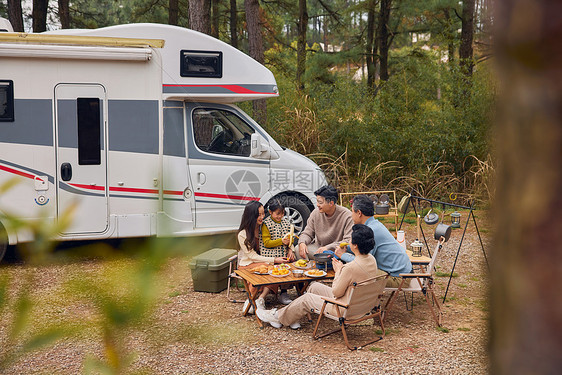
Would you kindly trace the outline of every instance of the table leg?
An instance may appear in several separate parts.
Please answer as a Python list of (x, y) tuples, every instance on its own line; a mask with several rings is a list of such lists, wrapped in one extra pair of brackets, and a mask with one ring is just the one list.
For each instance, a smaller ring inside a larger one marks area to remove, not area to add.
[[(257, 306), (255, 300), (259, 293), (259, 288), (255, 288), (255, 292), (253, 294), (250, 290), (250, 285), (244, 278), (243, 280), (244, 284), (250, 303), (246, 308), (243, 313), (244, 316), (247, 316), (251, 305), (252, 307), (253, 305), (255, 313), (257, 310)], [(260, 327), (260, 328), (264, 328), (263, 322), (258, 318), (256, 313), (256, 320), (257, 320)]]

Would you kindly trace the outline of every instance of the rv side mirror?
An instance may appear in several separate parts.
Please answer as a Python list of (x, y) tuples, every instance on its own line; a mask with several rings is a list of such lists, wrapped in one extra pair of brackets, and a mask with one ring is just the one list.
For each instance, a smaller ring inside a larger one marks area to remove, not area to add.
[(252, 134), (251, 135), (251, 151), (250, 156), (253, 157), (259, 156), (262, 153), (261, 137), (258, 133), (254, 133)]

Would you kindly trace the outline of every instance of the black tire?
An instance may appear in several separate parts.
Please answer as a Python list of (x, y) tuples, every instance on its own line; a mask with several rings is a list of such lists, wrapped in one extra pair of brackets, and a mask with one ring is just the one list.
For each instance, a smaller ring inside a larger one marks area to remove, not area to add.
[(3, 225), (0, 222), (0, 262), (1, 262), (5, 255), (8, 247), (8, 238), (7, 233)]
[(307, 205), (302, 201), (300, 197), (296, 196), (285, 196), (287, 195), (279, 197), (280, 202), (285, 206), (286, 217), (295, 227), (295, 233), (300, 234), (304, 229), (311, 212)]

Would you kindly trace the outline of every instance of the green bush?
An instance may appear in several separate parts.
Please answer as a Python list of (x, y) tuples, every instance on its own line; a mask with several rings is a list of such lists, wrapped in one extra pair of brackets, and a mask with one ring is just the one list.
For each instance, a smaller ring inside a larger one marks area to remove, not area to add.
[(293, 69), (287, 62), (294, 60), (294, 51), (278, 47), (267, 54), (269, 61), (284, 61), (286, 65), (276, 64), (272, 66), (280, 91), (280, 97), (268, 100), (268, 120), (265, 126), (280, 144), (305, 154), (323, 156), (316, 162), (338, 164), (339, 176), (332, 181), (342, 188), (357, 187), (377, 189), (391, 188), (409, 192), (413, 187), (420, 194), (433, 199), (446, 199), (451, 192), (458, 193), (461, 199), (487, 201), (493, 193), (493, 181), (494, 164), (490, 157), (490, 126), (493, 116), (495, 89), (490, 70), (484, 63), (477, 66), (469, 86), (460, 71), (449, 69), (449, 65), (440, 62), (439, 53), (410, 47), (392, 52), (390, 69), (393, 73), (387, 82), (381, 82), (375, 97), (364, 82), (356, 82), (346, 73), (337, 68), (342, 60), (317, 51), (307, 62), (313, 67), (306, 76), (306, 96), (302, 97), (295, 88)]

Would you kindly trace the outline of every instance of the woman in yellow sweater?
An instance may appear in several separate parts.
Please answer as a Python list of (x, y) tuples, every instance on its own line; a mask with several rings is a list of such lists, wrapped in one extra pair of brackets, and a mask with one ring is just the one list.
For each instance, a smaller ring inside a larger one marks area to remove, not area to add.
[[(261, 237), (261, 228), (265, 215), (264, 207), (259, 201), (250, 201), (246, 206), (242, 216), (238, 234), (238, 241), (240, 248), (238, 255), (238, 269), (254, 268), (263, 265), (267, 265), (275, 263), (285, 263), (290, 260), (285, 257), (268, 257), (259, 254)], [(264, 298), (270, 291), (277, 292), (277, 285), (271, 285), (263, 288), (262, 292), (256, 302), (257, 306), (265, 306), (265, 302)], [(246, 300), (244, 307), (245, 310), (250, 300)], [(255, 289), (251, 290), (253, 294)]]

